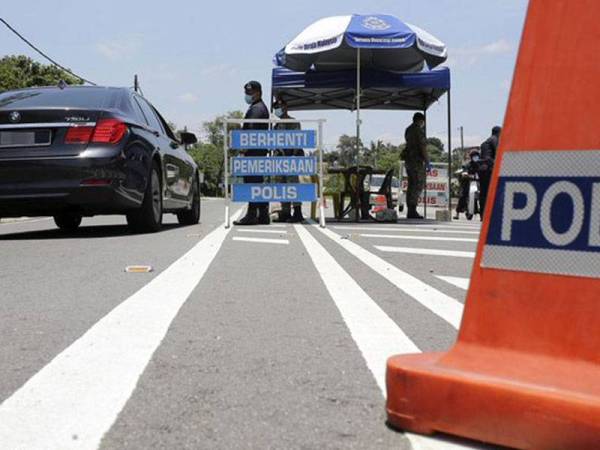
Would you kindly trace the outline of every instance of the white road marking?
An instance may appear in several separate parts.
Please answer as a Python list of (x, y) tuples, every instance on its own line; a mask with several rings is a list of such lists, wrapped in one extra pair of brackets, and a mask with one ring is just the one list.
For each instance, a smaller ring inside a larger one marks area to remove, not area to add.
[[(229, 230), (220, 225), (179, 259), (140, 290), (124, 301), (99, 321), (82, 336), (57, 356), (0, 405), (0, 447), (8, 449), (97, 449), (105, 432), (109, 430), (134, 390), (139, 378), (167, 332), (173, 319), (206, 272), (228, 234)], [(240, 217), (241, 209), (233, 216)]]
[(273, 223), (269, 225), (269, 227), (282, 228), (287, 228), (287, 225), (283, 224), (275, 224), (277, 223), (273, 224)]
[(359, 236), (369, 238), (395, 239), (408, 240), (419, 240), (434, 241), (457, 242), (464, 242), (477, 243), (479, 239), (465, 238), (446, 237), (430, 236), (419, 236), (397, 235), (391, 235), (369, 234), (359, 234)]
[(346, 231), (356, 230), (359, 231), (371, 231), (400, 232), (429, 233), (467, 234), (480, 235), (479, 231), (469, 231), (449, 230), (433, 228), (413, 227), (376, 227), (368, 226), (364, 227), (356, 226), (358, 227), (340, 226), (334, 226), (330, 228), (336, 229), (340, 229)]
[(236, 241), (256, 243), (266, 243), (273, 244), (288, 245), (290, 241), (283, 239), (275, 239), (263, 238), (241, 237), (233, 237), (233, 240)]
[(246, 233), (257, 233), (276, 234), (287, 234), (287, 230), (274, 230), (260, 229), (256, 229), (240, 228), (236, 231)]
[[(379, 387), (384, 398), (386, 397), (386, 389), (385, 376), (387, 359), (394, 354), (418, 353), (422, 352), (417, 346), (357, 283), (309, 232), (306, 227), (295, 225), (296, 230), (322, 280), (341, 315), (376, 382)], [(464, 445), (409, 433), (404, 433), (414, 450), (457, 450), (477, 447)]]
[(53, 218), (47, 217), (43, 217), (45, 218), (36, 218), (28, 219), (30, 218), (20, 219), (22, 218), (14, 219), (6, 219), (6, 221), (0, 221), (0, 225), (9, 225), (26, 224), (40, 222), (51, 220)]
[(339, 264), (309, 232), (304, 226), (295, 225), (296, 230), (332, 298), (339, 310), (361, 352), (379, 387), (385, 396), (385, 372), (387, 358), (394, 354), (401, 353), (417, 353), (421, 351), (396, 324)]
[(387, 280), (428, 309), (446, 321), (455, 328), (459, 327), (462, 316), (463, 306), (460, 302), (453, 298), (432, 287), (415, 277), (401, 270), (355, 243), (346, 239), (341, 239), (341, 236), (325, 228), (313, 227), (319, 231), (342, 247)]
[(471, 258), (475, 258), (475, 252), (460, 251), (446, 250), (440, 249), (418, 248), (405, 247), (387, 246), (373, 246), (378, 250), (384, 252), (392, 253), (413, 254), (433, 256), (447, 256), (452, 257)]
[(467, 278), (448, 276), (435, 276), (439, 279), (455, 286), (459, 288), (464, 290), (468, 290), (470, 280), (471, 279)]

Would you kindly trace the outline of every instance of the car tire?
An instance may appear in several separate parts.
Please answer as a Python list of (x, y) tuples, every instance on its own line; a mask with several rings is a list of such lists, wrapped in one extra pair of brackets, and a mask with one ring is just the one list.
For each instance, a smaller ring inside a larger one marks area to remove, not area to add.
[(130, 228), (136, 232), (156, 232), (160, 230), (162, 226), (162, 218), (163, 214), (162, 201), (162, 188), (158, 166), (154, 163), (151, 170), (149, 179), (147, 184), (143, 202), (141, 208), (127, 214), (127, 221)]
[(196, 176), (194, 180), (192, 198), (192, 203), (191, 208), (178, 212), (177, 216), (179, 224), (184, 225), (194, 225), (199, 223), (201, 214), (201, 205), (200, 190), (199, 186), (198, 177)]
[(62, 213), (54, 216), (54, 222), (58, 228), (64, 231), (73, 231), (77, 230), (80, 225), (82, 221), (82, 216), (78, 214), (72, 213)]

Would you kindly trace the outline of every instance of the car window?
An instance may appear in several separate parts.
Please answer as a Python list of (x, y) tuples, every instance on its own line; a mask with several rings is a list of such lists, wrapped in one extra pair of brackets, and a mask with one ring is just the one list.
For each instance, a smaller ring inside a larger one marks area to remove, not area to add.
[(135, 115), (142, 124), (150, 125), (144, 114), (138, 102), (132, 97), (132, 101), (131, 102)]
[(11, 91), (0, 94), (0, 108), (17, 108), (40, 107), (47, 107), (51, 108), (58, 107), (83, 108), (98, 109), (114, 106), (113, 103), (116, 97), (116, 91), (107, 88), (85, 87), (67, 87), (63, 89), (57, 88), (46, 88), (32, 89), (17, 91)]
[(153, 129), (157, 131), (162, 131), (164, 132), (162, 127), (158, 119), (151, 106), (142, 98), (135, 96), (134, 98), (140, 107), (144, 115), (149, 126)]
[(163, 127), (167, 136), (171, 139), (175, 141), (179, 142), (178, 138), (176, 137), (174, 132), (159, 112), (154, 108), (153, 108)]

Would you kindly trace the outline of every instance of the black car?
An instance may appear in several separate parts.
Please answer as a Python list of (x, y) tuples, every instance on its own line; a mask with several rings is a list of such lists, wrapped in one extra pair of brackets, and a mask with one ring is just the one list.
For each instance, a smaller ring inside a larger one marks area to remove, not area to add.
[(197, 142), (193, 133), (181, 133), (179, 140), (160, 114), (146, 99), (129, 89), (108, 87), (58, 86), (0, 92), (0, 217), (37, 216), (53, 216), (58, 228), (74, 231), (80, 224), (82, 217), (103, 214), (126, 214), (129, 226), (138, 231), (158, 231), (161, 227), (163, 213), (175, 213), (181, 224), (196, 224), (200, 217), (200, 192), (198, 167), (183, 146)]

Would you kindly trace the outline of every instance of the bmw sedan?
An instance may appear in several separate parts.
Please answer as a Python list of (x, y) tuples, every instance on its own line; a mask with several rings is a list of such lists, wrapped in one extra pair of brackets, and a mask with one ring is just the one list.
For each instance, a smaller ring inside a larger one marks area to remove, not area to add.
[(196, 143), (196, 137), (191, 133), (182, 133), (178, 139), (159, 112), (143, 97), (128, 88), (68, 86), (59, 86), (0, 92), (0, 217), (39, 216), (53, 216), (57, 227), (66, 230), (74, 230), (80, 225), (82, 217), (104, 214), (124, 214), (132, 230), (151, 232), (161, 229), (163, 213), (175, 213), (180, 223), (186, 225), (198, 223), (200, 216), (199, 168), (185, 150), (185, 145)]

